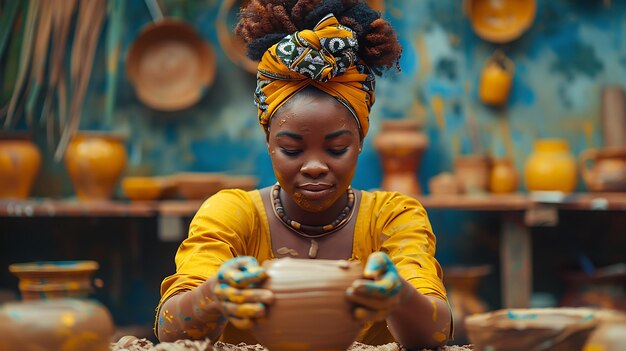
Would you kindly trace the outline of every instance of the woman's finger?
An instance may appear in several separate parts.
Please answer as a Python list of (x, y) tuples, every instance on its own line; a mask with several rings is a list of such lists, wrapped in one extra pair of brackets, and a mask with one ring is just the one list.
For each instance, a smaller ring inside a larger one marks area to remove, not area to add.
[(372, 295), (362, 294), (356, 293), (354, 288), (351, 287), (346, 290), (346, 295), (349, 301), (358, 305), (364, 306), (368, 308), (373, 310), (377, 310), (388, 309), (391, 302), (388, 298), (377, 297)]
[(224, 284), (219, 284), (214, 293), (219, 300), (224, 301), (242, 304), (245, 303), (251, 303), (260, 302), (266, 304), (271, 304), (274, 300), (274, 295), (269, 289), (240, 289)]
[(236, 303), (224, 302), (222, 305), (225, 314), (230, 318), (238, 318), (242, 319), (247, 318), (253, 318), (264, 317), (266, 314), (266, 306), (261, 303), (248, 303), (240, 304)]
[(364, 321), (375, 321), (373, 322), (385, 320), (389, 314), (389, 309), (372, 310), (367, 308), (361, 307), (355, 307), (353, 315), (357, 320)]

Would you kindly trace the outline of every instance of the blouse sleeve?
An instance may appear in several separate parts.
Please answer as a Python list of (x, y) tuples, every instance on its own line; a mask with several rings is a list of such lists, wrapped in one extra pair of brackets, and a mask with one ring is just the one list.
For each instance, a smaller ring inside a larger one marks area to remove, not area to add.
[(236, 256), (246, 254), (246, 241), (258, 221), (254, 205), (247, 192), (239, 190), (222, 190), (205, 201), (195, 215), (191, 222), (188, 236), (180, 245), (175, 257), (176, 273), (165, 278), (161, 285), (161, 298), (159, 306), (169, 297), (179, 292), (193, 289), (216, 274), (222, 263)]
[(443, 275), (440, 265), (435, 258), (436, 239), (425, 209), (416, 199), (397, 193), (390, 193), (380, 204), (377, 215), (378, 239), (374, 241), (381, 244), (380, 250), (387, 253), (396, 266), (400, 275), (424, 295), (433, 295), (447, 301), (446, 291), (442, 281)]

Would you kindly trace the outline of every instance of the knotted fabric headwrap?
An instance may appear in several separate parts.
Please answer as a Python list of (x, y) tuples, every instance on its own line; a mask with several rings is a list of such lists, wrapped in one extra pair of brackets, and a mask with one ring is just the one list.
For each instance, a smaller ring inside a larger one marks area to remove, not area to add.
[(340, 24), (333, 14), (329, 14), (318, 23), (313, 30), (303, 30), (287, 36), (267, 50), (258, 65), (257, 84), (255, 95), (255, 103), (258, 108), (259, 122), (268, 133), (270, 120), (279, 107), (304, 88), (311, 85), (334, 97), (351, 111), (357, 121), (362, 138), (366, 135), (369, 127), (369, 113), (374, 101), (375, 78), (368, 66), (358, 61), (358, 43), (352, 30)]

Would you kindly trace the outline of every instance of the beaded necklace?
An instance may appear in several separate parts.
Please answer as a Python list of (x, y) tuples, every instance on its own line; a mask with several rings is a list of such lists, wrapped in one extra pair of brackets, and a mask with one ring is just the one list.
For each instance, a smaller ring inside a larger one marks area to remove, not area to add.
[(315, 239), (323, 237), (333, 233), (345, 226), (350, 220), (352, 216), (355, 199), (354, 191), (350, 188), (347, 189), (347, 203), (335, 220), (329, 224), (320, 226), (305, 225), (289, 218), (286, 214), (280, 198), (281, 187), (277, 183), (272, 189), (271, 194), (273, 211), (277, 218), (289, 229), (300, 236), (310, 239), (310, 245), (308, 254), (309, 258), (317, 258), (318, 244)]

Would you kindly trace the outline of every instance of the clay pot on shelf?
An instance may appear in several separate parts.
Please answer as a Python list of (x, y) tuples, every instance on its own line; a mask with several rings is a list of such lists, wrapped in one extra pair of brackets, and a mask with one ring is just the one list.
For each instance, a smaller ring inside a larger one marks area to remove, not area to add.
[[(589, 149), (582, 152), (579, 157), (582, 176), (587, 187), (590, 191), (605, 192), (622, 192), (626, 191), (626, 147), (621, 148)], [(593, 164), (589, 168), (589, 162)]]
[(76, 194), (81, 201), (108, 200), (112, 197), (119, 179), (127, 164), (127, 153), (121, 136), (103, 132), (80, 132), (69, 141), (65, 157), (65, 165), (73, 184)]
[(575, 158), (571, 152), (567, 141), (560, 139), (540, 139), (535, 142), (533, 151), (525, 162), (525, 180), (526, 186), (529, 191), (560, 191), (566, 193), (574, 191), (577, 181), (577, 166)]
[(455, 175), (448, 172), (444, 172), (432, 177), (429, 181), (429, 188), (431, 196), (443, 196), (456, 195), (462, 193), (463, 191), (462, 185), (460, 181)]
[(6, 303), (0, 307), (0, 350), (14, 350), (17, 344), (20, 350), (74, 351), (105, 351), (109, 349), (114, 330), (112, 318), (108, 310), (98, 302), (88, 298), (91, 288), (91, 276), (97, 268), (97, 263), (93, 261), (53, 261), (51, 262), (35, 262), (11, 265), (9, 270), (19, 278), (19, 289), (22, 295), (23, 301)]
[(465, 155), (463, 156), (458, 156), (454, 161), (455, 174), (462, 184), (463, 192), (467, 194), (482, 194), (487, 192), (489, 184), (491, 171), (491, 157), (484, 155)]
[(511, 159), (507, 158), (495, 158), (493, 162), (489, 179), (489, 192), (499, 194), (515, 192), (518, 188), (518, 174)]
[(27, 199), (30, 195), (32, 186), (41, 166), (41, 153), (33, 141), (24, 134), (4, 132), (0, 134), (0, 198)]
[(352, 317), (352, 305), (346, 298), (346, 290), (354, 280), (362, 277), (362, 268), (360, 262), (339, 260), (317, 260), (283, 258), (265, 261), (263, 265), (267, 270), (270, 277), (262, 287), (272, 290), (276, 299), (269, 308), (267, 319), (261, 321), (252, 330), (253, 335), (263, 345), (273, 351), (294, 350), (296, 345), (300, 351), (317, 350), (346, 350), (355, 340), (363, 324)]
[(479, 84), (479, 96), (482, 102), (489, 105), (500, 106), (504, 105), (508, 100), (513, 80), (515, 67), (512, 61), (508, 58), (501, 51), (497, 51), (487, 61), (481, 73)]
[(383, 190), (390, 191), (397, 191), (410, 196), (420, 195), (422, 191), (417, 178), (418, 168), (424, 151), (429, 143), (427, 135), (421, 131), (421, 125), (417, 120), (407, 119), (395, 120), (389, 119), (382, 121), (380, 132), (375, 136), (374, 143), (374, 147), (380, 155), (383, 172), (383, 177), (381, 186)]

